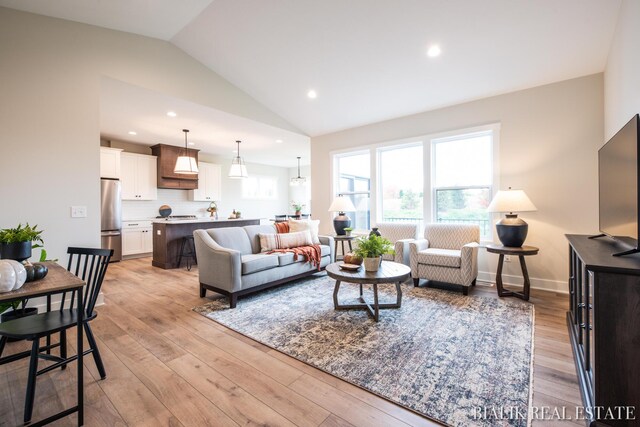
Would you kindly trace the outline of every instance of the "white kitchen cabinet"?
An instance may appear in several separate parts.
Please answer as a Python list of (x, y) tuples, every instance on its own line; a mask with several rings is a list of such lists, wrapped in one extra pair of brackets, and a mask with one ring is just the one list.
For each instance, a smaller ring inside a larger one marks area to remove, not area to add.
[(100, 147), (100, 177), (105, 178), (120, 179), (121, 173), (121, 149), (112, 148), (106, 147)]
[(122, 195), (123, 200), (157, 200), (157, 158), (154, 156), (123, 152), (121, 155), (121, 169)]
[(151, 221), (123, 221), (122, 240), (122, 252), (123, 256), (143, 254), (147, 254), (153, 252), (153, 244), (152, 225)]
[(220, 165), (208, 163), (199, 162), (198, 189), (192, 190), (189, 191), (189, 198), (193, 201), (221, 201), (221, 169)]

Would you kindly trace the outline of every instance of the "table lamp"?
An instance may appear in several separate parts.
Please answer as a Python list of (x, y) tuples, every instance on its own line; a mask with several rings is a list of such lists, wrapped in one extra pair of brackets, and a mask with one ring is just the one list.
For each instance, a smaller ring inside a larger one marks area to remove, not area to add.
[(329, 208), (328, 211), (333, 212), (338, 212), (338, 215), (334, 218), (333, 222), (335, 231), (337, 235), (346, 235), (345, 228), (351, 227), (351, 219), (344, 212), (352, 212), (356, 210), (350, 198), (342, 196), (339, 196), (334, 199)]
[(520, 218), (514, 212), (536, 211), (537, 209), (528, 197), (523, 190), (513, 190), (510, 186), (508, 190), (498, 191), (487, 209), (488, 212), (493, 212), (506, 213), (506, 216), (496, 223), (496, 228), (499, 239), (504, 246), (511, 247), (521, 247), (525, 241), (528, 231), (528, 224)]

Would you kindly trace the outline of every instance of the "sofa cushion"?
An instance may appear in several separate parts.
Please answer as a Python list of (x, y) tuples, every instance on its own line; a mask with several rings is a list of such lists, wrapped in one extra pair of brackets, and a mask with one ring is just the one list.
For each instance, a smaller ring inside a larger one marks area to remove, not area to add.
[[(295, 262), (294, 260), (294, 253), (283, 253), (278, 255), (278, 260), (279, 266), (284, 266), (298, 262), (307, 262), (306, 256), (299, 256)], [(326, 245), (320, 245), (321, 251), (321, 255), (322, 257), (330, 255), (331, 251), (330, 247)]]
[(277, 249), (284, 249), (304, 246), (308, 246), (313, 244), (310, 231), (306, 229), (305, 231), (285, 233), (273, 233), (267, 234), (259, 233), (261, 251), (265, 252)]
[(425, 250), (418, 252), (417, 257), (418, 263), (439, 266), (456, 268), (460, 268), (461, 264), (461, 251), (457, 250), (433, 248), (430, 248)]
[(270, 269), (278, 266), (278, 257), (273, 255), (259, 254), (251, 254), (247, 255), (243, 255), (241, 258), (242, 273), (243, 275), (255, 273), (261, 271)]
[(225, 248), (239, 251), (243, 255), (252, 254), (252, 248), (247, 234), (243, 228), (237, 227), (230, 227), (228, 228), (217, 228), (207, 229), (206, 231), (216, 243)]
[(319, 227), (320, 220), (301, 220), (289, 219), (288, 224), (289, 224), (290, 232), (296, 232), (308, 230), (310, 231), (313, 244), (321, 244), (318, 237)]
[(260, 243), (258, 234), (261, 233), (267, 234), (268, 233), (275, 233), (276, 231), (275, 226), (270, 224), (264, 225), (252, 225), (243, 227), (249, 239), (252, 249), (252, 253), (256, 254), (261, 252)]

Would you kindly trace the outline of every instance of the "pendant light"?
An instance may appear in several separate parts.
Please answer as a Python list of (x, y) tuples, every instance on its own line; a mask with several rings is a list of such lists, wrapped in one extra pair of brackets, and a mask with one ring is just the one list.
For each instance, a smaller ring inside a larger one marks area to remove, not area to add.
[(237, 154), (232, 161), (231, 167), (228, 176), (230, 178), (247, 178), (248, 176), (247, 170), (243, 160), (240, 156), (240, 150), (239, 148), (241, 141), (237, 140)]
[(185, 137), (185, 149), (184, 154), (178, 157), (174, 169), (174, 173), (181, 174), (186, 174), (193, 175), (198, 174), (199, 171), (196, 159), (193, 157), (189, 156), (188, 149), (187, 135), (189, 131), (188, 129), (183, 129)]
[(301, 177), (300, 172), (300, 161), (301, 157), (297, 157), (298, 171), (298, 173), (297, 177), (294, 177), (290, 179), (290, 185), (293, 186), (297, 186), (302, 185), (306, 183), (306, 179), (305, 177)]

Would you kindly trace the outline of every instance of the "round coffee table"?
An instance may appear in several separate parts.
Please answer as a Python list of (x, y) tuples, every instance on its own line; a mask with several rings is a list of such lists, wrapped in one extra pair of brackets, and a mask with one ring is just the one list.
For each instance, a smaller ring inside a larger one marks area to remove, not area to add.
[[(337, 310), (346, 310), (355, 309), (366, 310), (377, 322), (379, 322), (379, 309), (400, 308), (402, 298), (401, 283), (409, 277), (411, 269), (408, 266), (390, 261), (383, 261), (377, 272), (366, 272), (363, 265), (358, 271), (349, 271), (340, 269), (339, 265), (343, 263), (332, 263), (326, 267), (326, 271), (329, 276), (336, 280), (333, 294), (334, 308)], [(360, 295), (359, 300), (360, 304), (340, 304), (338, 300), (339, 289), (342, 282), (359, 284), (359, 289)], [(378, 284), (391, 283), (395, 284), (397, 295), (395, 303), (390, 303), (380, 304), (378, 298)], [(363, 294), (363, 284), (371, 284), (373, 288), (373, 302), (370, 303), (365, 300)]]

